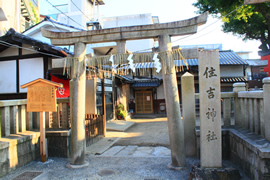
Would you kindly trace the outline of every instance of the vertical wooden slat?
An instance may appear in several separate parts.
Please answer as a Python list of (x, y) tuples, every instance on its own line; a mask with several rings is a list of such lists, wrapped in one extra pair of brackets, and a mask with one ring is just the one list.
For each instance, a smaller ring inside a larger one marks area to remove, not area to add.
[(18, 106), (12, 106), (10, 109), (10, 133), (13, 134), (17, 134), (19, 131), (19, 119), (18, 110)]
[(253, 100), (254, 112), (254, 130), (256, 134), (260, 134), (260, 125), (259, 112), (259, 108), (258, 103), (259, 99), (254, 98)]
[(248, 114), (249, 118), (248, 116), (249, 126), (249, 130), (252, 132), (254, 132), (254, 111), (253, 113), (254, 109), (253, 104), (253, 100), (254, 99), (250, 98), (248, 100), (248, 112), (249, 110)]
[(55, 128), (59, 128), (61, 124), (61, 120), (60, 116), (61, 110), (61, 103), (57, 104), (57, 127)]
[(68, 103), (64, 103), (63, 105), (62, 103), (62, 128), (66, 129), (70, 128), (67, 126), (69, 126), (68, 121)]
[(52, 128), (57, 128), (58, 126), (57, 127), (58, 121), (58, 104), (57, 106), (57, 112), (53, 112), (53, 117)]
[(102, 84), (102, 102), (103, 118), (103, 131), (102, 129), (104, 137), (106, 137), (106, 108), (105, 93), (105, 81), (104, 83), (105, 77), (103, 72), (103, 78), (101, 82)]
[(264, 100), (262, 100), (264, 99), (260, 100), (260, 106), (259, 104), (260, 108), (260, 121), (261, 135), (263, 137), (265, 137), (265, 127), (264, 123), (265, 119), (264, 112)]
[(8, 106), (1, 108), (1, 135), (0, 137), (6, 137), (10, 135), (10, 107)]
[(45, 112), (45, 128), (50, 128), (50, 112)]
[(33, 112), (33, 128), (35, 129), (39, 129), (39, 113), (35, 112)]
[(33, 112), (26, 112), (26, 129), (29, 130), (33, 130)]
[(26, 130), (26, 105), (21, 105), (20, 108), (20, 114), (19, 118), (20, 116), (19, 121), (19, 131), (21, 132), (25, 132)]

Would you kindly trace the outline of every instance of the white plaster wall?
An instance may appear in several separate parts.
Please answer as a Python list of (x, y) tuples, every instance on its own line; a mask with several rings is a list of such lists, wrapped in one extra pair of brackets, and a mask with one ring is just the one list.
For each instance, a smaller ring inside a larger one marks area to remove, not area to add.
[[(36, 51), (32, 48), (32, 46), (24, 44), (21, 46), (23, 47), (22, 52), (23, 55), (28, 54), (34, 54), (38, 52)], [(23, 49), (26, 48), (28, 49)]]
[(9, 48), (0, 53), (1, 58), (2, 57), (9, 56), (17, 56), (18, 54), (18, 48)]
[(164, 93), (164, 89), (163, 82), (157, 89), (157, 99), (165, 99)]
[[(20, 86), (36, 79), (40, 78), (44, 78), (44, 71), (43, 62), (43, 58), (35, 58), (33, 59), (20, 60), (19, 62), (20, 72), (19, 71), (20, 79)], [(27, 89), (20, 89), (20, 92), (27, 92)]]
[[(32, 34), (28, 35), (31, 37), (37, 40), (39, 40), (46, 43), (51, 44), (51, 43), (50, 39), (47, 38), (42, 36), (42, 35), (41, 31), (37, 31), (39, 32), (36, 32)], [(45, 28), (48, 30), (55, 31), (55, 28)]]
[(62, 59), (52, 59), (52, 68), (63, 68), (64, 66), (64, 58)]
[(8, 61), (0, 62), (0, 93), (16, 93), (16, 61), (14, 60), (10, 61)]
[(244, 70), (243, 71), (243, 66), (220, 66), (220, 76), (223, 77), (237, 77), (244, 76), (243, 72)]

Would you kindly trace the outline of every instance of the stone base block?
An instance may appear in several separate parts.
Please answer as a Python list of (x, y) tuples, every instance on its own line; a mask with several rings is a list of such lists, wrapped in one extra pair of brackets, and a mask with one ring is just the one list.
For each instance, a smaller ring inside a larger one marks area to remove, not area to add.
[(241, 176), (238, 170), (234, 168), (229, 167), (219, 168), (201, 168), (200, 165), (196, 164), (192, 166), (192, 169), (190, 175), (189, 180), (206, 180), (204, 179), (211, 180), (232, 180), (237, 180), (241, 179)]

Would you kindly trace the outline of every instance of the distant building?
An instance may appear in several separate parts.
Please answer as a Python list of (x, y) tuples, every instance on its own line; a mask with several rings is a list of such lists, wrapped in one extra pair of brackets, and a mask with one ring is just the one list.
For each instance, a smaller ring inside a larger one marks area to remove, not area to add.
[(223, 49), (222, 46), (223, 48), (222, 44), (203, 44), (199, 45), (181, 45), (180, 47), (184, 49), (187, 49), (196, 48), (208, 50), (217, 49), (220, 51), (224, 50)]
[(21, 34), (17, 32), (13, 29), (10, 29), (5, 35), (0, 37), (1, 44), (0, 47), (0, 100), (7, 99), (26, 99), (26, 89), (21, 89), (20, 86), (24, 84), (34, 80), (38, 78), (42, 78), (46, 79), (48, 69), (50, 69), (52, 65), (52, 59), (57, 57), (59, 58), (63, 58), (68, 56), (69, 52), (64, 49), (55, 46)]
[(74, 0), (70, 1), (64, 0), (59, 4), (53, 3), (54, 7), (52, 6), (48, 9), (48, 13), (46, 15), (51, 17), (59, 22), (76, 27), (86, 29), (84, 30), (88, 29), (87, 25), (89, 26), (89, 30), (91, 30), (93, 25), (100, 24), (99, 11), (99, 6), (106, 4), (101, 0)]
[(38, 0), (13, 0), (9, 1), (5, 0), (1, 0), (3, 1), (0, 1), (0, 6), (2, 9), (3, 13), (7, 20), (5, 21), (0, 21), (0, 36), (2, 36), (11, 28), (15, 29), (18, 32), (22, 32), (26, 29), (35, 24), (38, 23), (39, 19), (39, 4)]
[(243, 59), (249, 59), (249, 57), (252, 52), (250, 51), (237, 51), (239, 52), (234, 52), (236, 53)]

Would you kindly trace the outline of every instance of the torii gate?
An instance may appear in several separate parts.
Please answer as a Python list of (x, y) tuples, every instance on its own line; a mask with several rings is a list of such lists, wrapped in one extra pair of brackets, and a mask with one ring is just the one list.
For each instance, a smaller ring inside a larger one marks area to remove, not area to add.
[[(159, 40), (159, 51), (172, 51), (171, 40), (171, 36), (177, 36), (195, 34), (198, 26), (206, 23), (208, 14), (207, 12), (201, 15), (187, 20), (158, 24), (114, 28), (97, 30), (74, 32), (54, 32), (43, 29), (41, 29), (43, 36), (51, 39), (51, 43), (55, 45), (75, 45), (74, 57), (78, 57), (79, 61), (83, 61), (83, 58), (86, 54), (86, 44), (109, 42), (117, 42), (117, 53), (126, 53), (126, 40), (132, 40), (158, 38)], [(171, 167), (181, 167), (185, 166), (186, 162), (184, 143), (184, 133), (183, 120), (181, 120), (181, 116), (177, 82), (174, 63), (170, 68), (170, 73), (165, 73), (165, 67), (162, 67), (162, 71), (166, 104), (171, 152), (171, 158), (172, 160)], [(73, 108), (71, 110), (71, 117), (72, 121), (71, 130), (71, 160), (70, 165), (75, 168), (89, 165), (85, 161), (85, 127), (84, 123), (85, 115), (85, 67), (84, 71), (72, 79), (73, 83), (73, 87), (71, 89), (71, 100), (73, 104)], [(167, 56), (166, 61), (171, 60)]]

